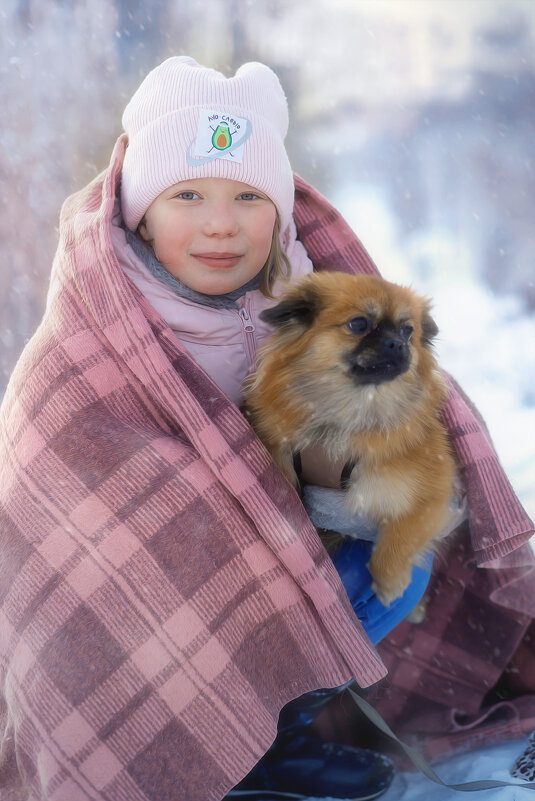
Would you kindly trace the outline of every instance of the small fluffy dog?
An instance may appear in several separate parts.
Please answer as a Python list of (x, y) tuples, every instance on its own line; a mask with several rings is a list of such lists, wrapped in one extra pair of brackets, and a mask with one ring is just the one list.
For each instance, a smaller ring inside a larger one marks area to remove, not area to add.
[(447, 392), (433, 355), (431, 342), (439, 330), (430, 315), (429, 302), (408, 289), (373, 276), (328, 272), (309, 274), (287, 290), (278, 304), (260, 315), (275, 329), (262, 348), (259, 364), (246, 389), (245, 411), (251, 423), (288, 479), (296, 486), (295, 456), (308, 446), (320, 443), (333, 461), (346, 460), (345, 473), (348, 511), (364, 515), (378, 525), (379, 537), (368, 565), (377, 595), (386, 606), (403, 593), (410, 581), (412, 568), (421, 553), (430, 549), (448, 520), (455, 468), (446, 430), (438, 415)]

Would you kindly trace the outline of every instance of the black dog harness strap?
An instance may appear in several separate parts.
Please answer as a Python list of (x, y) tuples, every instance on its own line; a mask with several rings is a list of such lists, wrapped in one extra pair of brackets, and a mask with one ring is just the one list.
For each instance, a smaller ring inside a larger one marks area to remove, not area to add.
[(349, 459), (343, 467), (340, 479), (340, 485), (342, 490), (346, 490), (348, 487), (351, 475), (357, 463), (356, 459)]
[(300, 452), (294, 452), (293, 457), (293, 466), (298, 479), (300, 484), (302, 480), (302, 461)]

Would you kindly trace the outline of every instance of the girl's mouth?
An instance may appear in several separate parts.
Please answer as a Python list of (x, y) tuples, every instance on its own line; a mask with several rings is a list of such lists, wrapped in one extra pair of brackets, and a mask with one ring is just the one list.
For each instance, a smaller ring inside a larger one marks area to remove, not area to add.
[(228, 253), (211, 253), (192, 254), (195, 259), (210, 267), (226, 269), (236, 266), (242, 257), (242, 254)]

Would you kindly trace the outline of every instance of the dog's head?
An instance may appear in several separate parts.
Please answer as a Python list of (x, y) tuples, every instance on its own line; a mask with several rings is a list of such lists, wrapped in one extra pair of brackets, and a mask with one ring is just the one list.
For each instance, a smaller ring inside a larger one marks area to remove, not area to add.
[(314, 361), (314, 369), (341, 370), (357, 385), (378, 385), (392, 381), (407, 373), (432, 367), (431, 345), (438, 329), (430, 314), (430, 303), (407, 288), (396, 285), (374, 276), (348, 274), (336, 272), (321, 272), (308, 275), (289, 288), (279, 303), (261, 314), (261, 318), (276, 329), (278, 345), (288, 344), (288, 353), (294, 353), (300, 370), (306, 369), (303, 360), (306, 349), (308, 362)]

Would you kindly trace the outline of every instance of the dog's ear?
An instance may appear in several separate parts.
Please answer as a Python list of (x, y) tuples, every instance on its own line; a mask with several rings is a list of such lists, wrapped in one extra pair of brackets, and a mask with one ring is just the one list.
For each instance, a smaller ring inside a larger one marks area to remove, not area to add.
[(423, 308), (421, 322), (422, 332), (421, 341), (423, 345), (433, 345), (433, 339), (439, 334), (439, 329), (436, 323), (430, 313), (430, 304), (427, 302)]
[(295, 324), (308, 328), (313, 322), (320, 310), (320, 299), (314, 288), (306, 287), (292, 292), (275, 306), (261, 312), (259, 316), (265, 322), (274, 327), (279, 327), (290, 326)]

